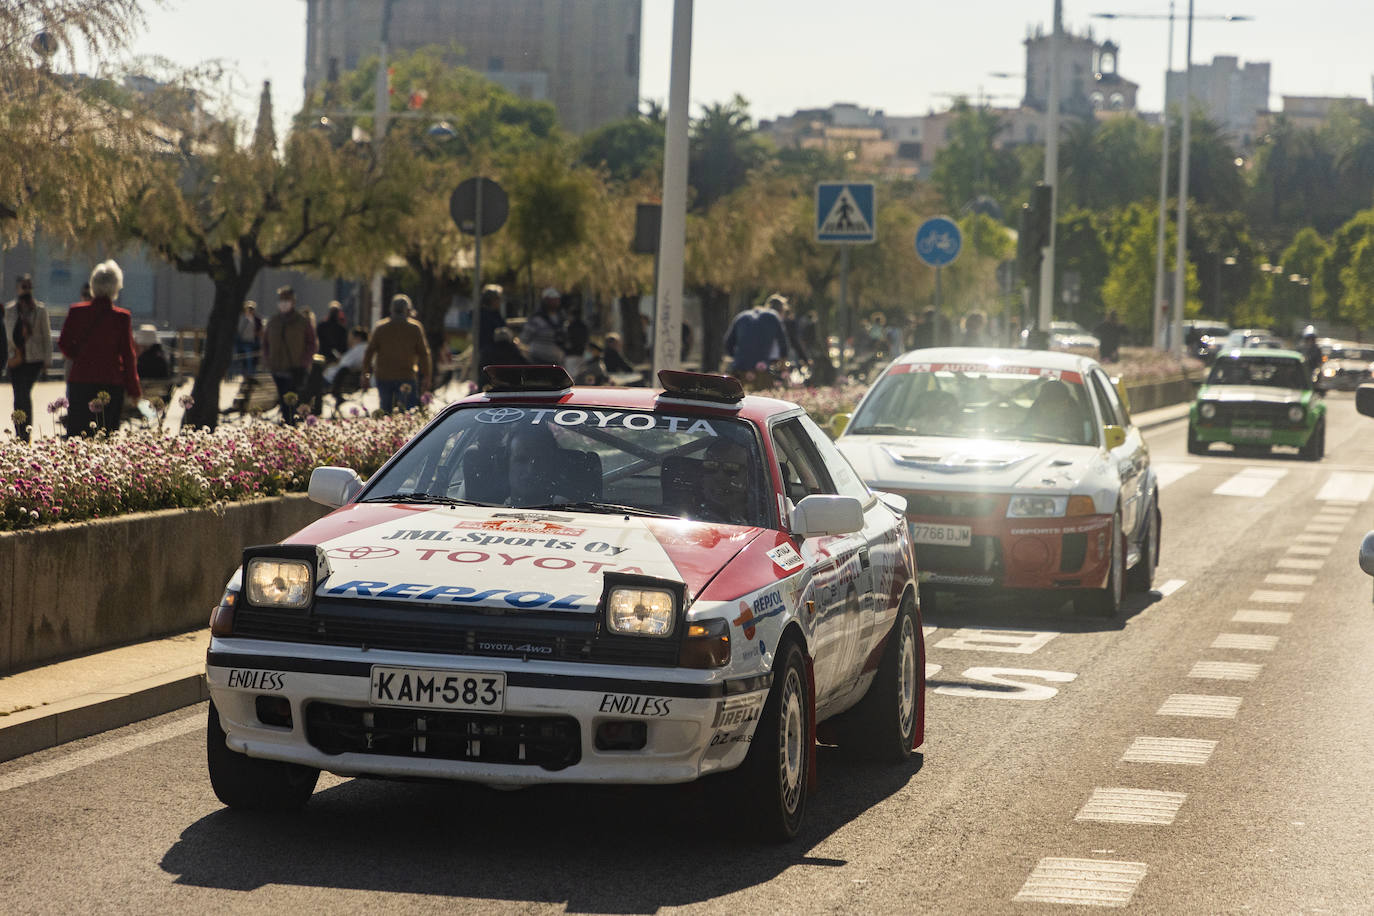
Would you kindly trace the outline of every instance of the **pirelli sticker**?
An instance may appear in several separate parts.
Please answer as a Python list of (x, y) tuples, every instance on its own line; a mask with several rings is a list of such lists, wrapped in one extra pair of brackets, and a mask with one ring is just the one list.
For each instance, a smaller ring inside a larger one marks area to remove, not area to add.
[(789, 544), (783, 544), (767, 552), (768, 556), (778, 570), (785, 573), (790, 573), (802, 567), (803, 560), (799, 553)]

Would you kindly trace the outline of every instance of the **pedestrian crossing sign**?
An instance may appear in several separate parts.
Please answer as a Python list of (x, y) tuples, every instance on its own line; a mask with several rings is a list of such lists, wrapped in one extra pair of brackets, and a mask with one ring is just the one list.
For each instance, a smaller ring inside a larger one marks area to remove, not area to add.
[(835, 182), (822, 182), (816, 186), (816, 238), (818, 242), (837, 243), (872, 243), (876, 238), (875, 193), (873, 183)]

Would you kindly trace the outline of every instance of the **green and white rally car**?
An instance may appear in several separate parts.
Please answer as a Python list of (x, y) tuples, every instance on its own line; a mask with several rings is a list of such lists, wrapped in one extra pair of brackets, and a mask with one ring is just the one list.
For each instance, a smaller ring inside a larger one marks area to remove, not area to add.
[(1196, 454), (1206, 453), (1212, 443), (1229, 443), (1239, 447), (1289, 446), (1298, 448), (1302, 457), (1317, 461), (1324, 456), (1326, 406), (1315, 390), (1301, 355), (1295, 351), (1271, 349), (1233, 349), (1220, 352), (1189, 413), (1188, 452)]

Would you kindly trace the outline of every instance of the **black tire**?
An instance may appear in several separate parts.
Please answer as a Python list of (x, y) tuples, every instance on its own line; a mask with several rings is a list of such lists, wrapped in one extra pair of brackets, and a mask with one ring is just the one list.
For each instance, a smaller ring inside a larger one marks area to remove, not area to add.
[(1191, 454), (1206, 454), (1208, 450), (1207, 445), (1201, 442), (1197, 435), (1195, 428), (1190, 422), (1187, 433), (1187, 451)]
[(222, 803), (231, 808), (267, 812), (284, 812), (300, 810), (312, 796), (320, 770), (295, 764), (252, 758), (229, 749), (217, 710), (211, 702), (207, 721), (207, 761), (211, 783), (215, 793)]
[(938, 610), (938, 601), (935, 586), (927, 584), (919, 586), (919, 605), (921, 613), (923, 617), (933, 614)]
[(1156, 502), (1151, 504), (1141, 545), (1141, 556), (1139, 562), (1126, 573), (1126, 586), (1129, 591), (1145, 593), (1151, 590), (1158, 561), (1160, 546), (1161, 516)]
[(811, 693), (807, 679), (804, 652), (796, 640), (792, 638), (781, 645), (774, 667), (774, 680), (746, 759), (737, 772), (739, 800), (751, 813), (749, 820), (760, 839), (772, 842), (786, 842), (796, 838), (804, 818), (814, 736), (811, 730)]
[(1110, 534), (1112, 550), (1108, 581), (1103, 589), (1086, 589), (1074, 598), (1074, 605), (1077, 613), (1088, 616), (1101, 617), (1113, 617), (1119, 612), (1124, 590), (1124, 548), (1120, 514), (1113, 516)]
[(847, 713), (841, 739), (844, 747), (862, 758), (876, 762), (899, 763), (911, 757), (923, 678), (918, 640), (919, 636), (911, 601), (904, 601), (901, 605), (876, 675), (865, 696), (855, 708)]
[(1319, 420), (1312, 434), (1304, 445), (1300, 449), (1300, 457), (1306, 460), (1315, 461), (1321, 460), (1325, 453), (1325, 418)]

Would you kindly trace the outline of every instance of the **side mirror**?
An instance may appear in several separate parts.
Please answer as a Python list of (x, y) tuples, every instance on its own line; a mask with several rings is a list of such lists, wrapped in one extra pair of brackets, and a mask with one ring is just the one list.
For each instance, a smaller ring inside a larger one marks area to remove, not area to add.
[(315, 468), (311, 475), (308, 488), (308, 495), (311, 500), (332, 508), (338, 508), (351, 500), (363, 487), (363, 482), (356, 472), (350, 468), (324, 466)]
[(1122, 446), (1126, 440), (1126, 432), (1123, 427), (1116, 425), (1108, 425), (1103, 428), (1105, 448), (1110, 451)]
[(906, 498), (893, 493), (881, 491), (874, 491), (875, 495), (886, 505), (899, 515), (905, 516), (908, 506)]
[(836, 439), (840, 437), (847, 428), (852, 417), (851, 413), (839, 413), (832, 416), (829, 425), (832, 439)]
[(1374, 416), (1374, 384), (1361, 384), (1356, 391), (1356, 408), (1358, 412), (1367, 416)]
[(855, 497), (849, 496), (816, 494), (805, 497), (792, 510), (790, 516), (790, 527), (793, 534), (799, 537), (811, 537), (849, 534), (862, 529), (864, 521), (862, 503)]
[(1370, 531), (1364, 537), (1360, 546), (1359, 559), (1360, 566), (1363, 571), (1369, 575), (1374, 576), (1374, 531)]
[(1127, 387), (1124, 378), (1119, 376), (1111, 379), (1113, 385), (1114, 385), (1121, 403), (1125, 416), (1129, 422), (1131, 411), (1130, 400)]

